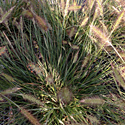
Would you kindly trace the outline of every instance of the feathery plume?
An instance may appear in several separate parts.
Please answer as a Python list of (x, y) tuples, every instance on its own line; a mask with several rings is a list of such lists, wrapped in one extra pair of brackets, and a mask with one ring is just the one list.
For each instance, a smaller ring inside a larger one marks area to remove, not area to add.
[(25, 109), (21, 107), (20, 106), (21, 113), (34, 125), (41, 125), (37, 119), (28, 111)]

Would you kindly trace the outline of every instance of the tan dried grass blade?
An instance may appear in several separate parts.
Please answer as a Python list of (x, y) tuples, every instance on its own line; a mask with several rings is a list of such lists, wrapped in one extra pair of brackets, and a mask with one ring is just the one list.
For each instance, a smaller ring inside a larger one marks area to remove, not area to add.
[(119, 51), (119, 53), (124, 60), (125, 62), (125, 51)]
[(123, 58), (119, 53), (115, 47), (111, 44), (111, 46), (115, 51), (116, 53), (119, 57), (124, 64), (125, 62)]
[(62, 54), (61, 53), (58, 59), (58, 67), (60, 63), (62, 58)]
[(33, 86), (37, 86), (39, 84), (33, 83), (24, 83), (24, 84)]
[(10, 16), (12, 12), (15, 7), (14, 5), (12, 8), (10, 8), (5, 14), (4, 13), (0, 19), (0, 23), (2, 23), (7, 20), (9, 16)]
[(112, 6), (112, 7), (118, 15), (120, 12), (116, 7)]
[(7, 40), (10, 46), (16, 55), (15, 50), (16, 49), (14, 49), (12, 44), (11, 43), (11, 42), (3, 30), (3, 34)]
[(22, 36), (24, 36), (23, 33), (23, 20), (21, 15), (19, 25), (21, 33), (22, 33)]
[(20, 106), (21, 113), (34, 125), (41, 125), (38, 120), (39, 119), (37, 119), (29, 112), (25, 109), (21, 107)]

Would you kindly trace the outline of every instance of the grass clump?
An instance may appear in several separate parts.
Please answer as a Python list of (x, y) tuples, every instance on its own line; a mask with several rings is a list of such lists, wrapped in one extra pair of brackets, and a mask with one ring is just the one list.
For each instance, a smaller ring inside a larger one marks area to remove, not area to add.
[(80, 1), (70, 0), (51, 1), (43, 0), (45, 1), (22, 0), (16, 1), (14, 0), (10, 1), (6, 0), (5, 3), (1, 1), (0, 14), (0, 111), (1, 109), (0, 116), (2, 124), (11, 124), (30, 125), (28, 124), (38, 125), (42, 124), (49, 125), (57, 124), (68, 125), (66, 124), (77, 125), (83, 124), (87, 125), (92, 124), (123, 124), (125, 118), (124, 114), (125, 104), (125, 93), (124, 70), (124, 26), (124, 15), (125, 17), (124, 7), (120, 4), (124, 1), (106, 0), (107, 1), (99, 0)]

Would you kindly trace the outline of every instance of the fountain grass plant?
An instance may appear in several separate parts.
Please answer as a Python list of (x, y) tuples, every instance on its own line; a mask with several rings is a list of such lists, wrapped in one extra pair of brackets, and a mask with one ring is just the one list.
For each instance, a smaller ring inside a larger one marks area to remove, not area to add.
[(125, 66), (124, 62), (125, 58), (124, 50), (125, 28), (125, 9), (123, 5), (124, 1), (122, 0), (90, 0), (86, 1), (64, 0), (57, 1), (35, 0), (22, 0), (14, 1), (4, 0), (6, 1), (0, 3), (0, 119), (1, 125), (7, 124), (30, 125), (30, 124), (37, 125), (92, 125), (108, 124), (113, 125), (123, 125), (125, 122), (125, 89), (124, 74)]

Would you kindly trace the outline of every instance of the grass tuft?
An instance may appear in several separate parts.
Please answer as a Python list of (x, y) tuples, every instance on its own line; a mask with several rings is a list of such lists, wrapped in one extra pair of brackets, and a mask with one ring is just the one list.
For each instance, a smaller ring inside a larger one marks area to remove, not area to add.
[(44, 1), (36, 0), (17, 0), (19, 1), (11, 0), (2, 0), (0, 3), (0, 120), (2, 124), (38, 125), (42, 124), (43, 125), (87, 125), (91, 124), (102, 125), (113, 125), (117, 124), (120, 125), (125, 123), (125, 114), (124, 110), (125, 104), (125, 81), (124, 77), (125, 47), (125, 27), (124, 20), (125, 16), (124, 9), (123, 0), (58, 0), (42, 0)]

